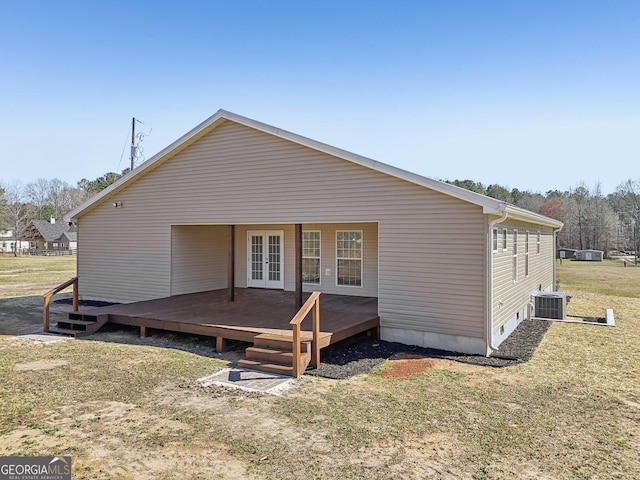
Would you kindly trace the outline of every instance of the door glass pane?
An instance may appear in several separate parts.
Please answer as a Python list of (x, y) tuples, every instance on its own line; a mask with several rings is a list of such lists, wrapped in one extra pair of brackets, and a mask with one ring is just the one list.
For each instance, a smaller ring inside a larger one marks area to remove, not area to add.
[(254, 280), (263, 280), (263, 237), (260, 235), (256, 236), (251, 236), (251, 278)]
[(268, 267), (268, 279), (271, 281), (280, 281), (281, 265), (281, 240), (279, 235), (268, 235), (268, 258), (269, 262)]

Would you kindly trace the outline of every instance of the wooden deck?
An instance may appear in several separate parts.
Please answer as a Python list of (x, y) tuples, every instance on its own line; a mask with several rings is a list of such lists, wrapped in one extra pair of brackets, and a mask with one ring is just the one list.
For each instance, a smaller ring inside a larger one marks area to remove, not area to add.
[[(296, 313), (294, 292), (275, 290), (237, 288), (235, 292), (235, 302), (228, 302), (227, 289), (175, 296), (153, 300), (95, 308), (81, 308), (81, 313), (92, 315), (109, 315), (109, 323), (137, 326), (141, 328), (141, 335), (148, 328), (195, 334), (216, 337), (216, 346), (222, 349), (222, 340), (228, 339), (252, 342), (256, 335), (264, 334), (291, 335), (290, 321)], [(321, 294), (320, 299), (320, 349), (362, 332), (379, 327), (378, 305), (377, 298)], [(302, 339), (311, 339), (311, 315), (302, 324)]]

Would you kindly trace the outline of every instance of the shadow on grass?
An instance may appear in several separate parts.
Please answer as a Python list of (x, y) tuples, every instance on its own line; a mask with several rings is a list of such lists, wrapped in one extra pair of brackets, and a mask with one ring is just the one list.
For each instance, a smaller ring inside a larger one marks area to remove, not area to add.
[(148, 327), (146, 337), (140, 337), (138, 327), (115, 324), (105, 324), (98, 332), (86, 337), (78, 337), (80, 341), (91, 341), (133, 345), (141, 345), (172, 349), (191, 353), (210, 358), (228, 361), (234, 366), (239, 359), (244, 357), (245, 349), (251, 344), (244, 342), (228, 340), (225, 352), (217, 352), (215, 348), (215, 337), (152, 329)]
[(42, 332), (42, 314), (43, 303), (42, 296), (37, 295), (27, 296), (0, 298), (0, 335), (19, 335), (29, 333)]
[[(139, 328), (112, 324), (107, 324), (91, 336), (76, 338), (80, 341), (93, 341), (122, 344), (152, 346), (190, 352), (202, 356), (224, 360), (234, 363), (244, 355), (244, 349), (250, 345), (240, 342), (228, 342), (228, 349), (223, 353), (217, 352), (215, 348), (215, 338), (203, 336), (149, 329), (146, 337), (139, 337)], [(16, 336), (43, 332), (43, 300), (41, 295), (0, 298), (0, 335)], [(52, 304), (50, 315), (50, 325), (56, 325), (58, 321), (68, 318), (68, 313), (71, 309), (69, 295), (64, 293), (56, 296)]]

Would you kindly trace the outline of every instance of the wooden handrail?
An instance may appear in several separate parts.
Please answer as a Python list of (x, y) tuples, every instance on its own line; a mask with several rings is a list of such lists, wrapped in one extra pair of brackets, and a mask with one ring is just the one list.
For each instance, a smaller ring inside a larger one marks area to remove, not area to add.
[(319, 336), (320, 330), (319, 326), (320, 320), (320, 315), (319, 302), (320, 292), (314, 291), (293, 318), (290, 322), (293, 330), (293, 344), (292, 348), (293, 354), (293, 376), (297, 378), (302, 375), (301, 368), (301, 353), (300, 349), (301, 333), (301, 324), (311, 310), (312, 312), (312, 325), (311, 364), (314, 368), (318, 368), (320, 363), (320, 353)]
[(78, 278), (77, 276), (61, 284), (44, 294), (43, 295), (44, 304), (43, 311), (43, 330), (48, 332), (50, 324), (50, 301), (52, 296), (64, 289), (72, 285), (73, 285), (73, 310), (74, 312), (78, 311), (79, 302), (78, 291)]

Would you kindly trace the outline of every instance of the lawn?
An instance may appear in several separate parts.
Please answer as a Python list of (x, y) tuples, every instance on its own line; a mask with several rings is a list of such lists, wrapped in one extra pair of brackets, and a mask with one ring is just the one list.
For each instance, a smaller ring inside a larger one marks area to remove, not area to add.
[[(568, 313), (598, 316), (606, 307), (615, 309), (616, 327), (554, 323), (530, 363), (501, 369), (475, 366), (434, 359), (394, 359), (370, 374), (340, 381), (305, 377), (280, 398), (200, 386), (193, 380), (221, 368), (238, 356), (236, 352), (217, 355), (211, 342), (200, 338), (166, 335), (140, 339), (130, 332), (104, 331), (87, 339), (40, 345), (18, 341), (9, 335), (0, 336), (0, 455), (71, 455), (75, 479), (117, 478), (128, 479), (218, 478), (427, 479), (566, 479), (640, 478), (640, 362), (637, 357), (640, 341), (640, 268), (625, 268), (619, 263), (566, 262), (558, 267), (558, 285), (571, 296)], [(48, 283), (49, 275), (34, 275), (34, 283)], [(0, 324), (7, 315), (0, 300)], [(8, 315), (18, 317), (24, 313), (14, 309)]]
[(76, 275), (76, 256), (72, 255), (62, 256), (35, 256), (25, 255), (17, 256), (2, 254), (0, 258), (0, 298), (10, 296), (22, 291), (43, 293), (55, 285), (60, 284)]

